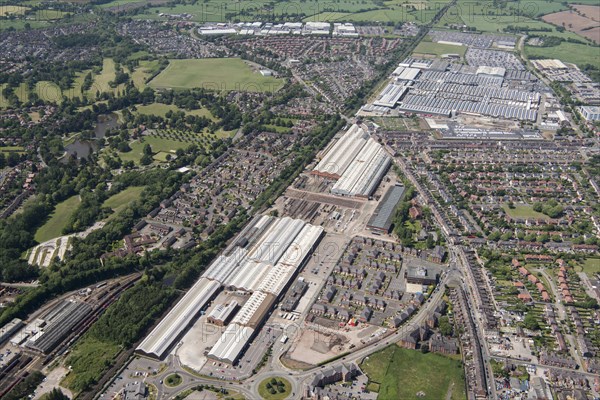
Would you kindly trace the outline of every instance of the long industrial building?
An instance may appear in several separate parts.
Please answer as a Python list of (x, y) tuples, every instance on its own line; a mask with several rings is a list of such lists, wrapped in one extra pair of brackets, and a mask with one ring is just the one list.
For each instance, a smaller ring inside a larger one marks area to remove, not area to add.
[[(267, 216), (257, 216), (238, 236), (233, 242), (207, 269), (199, 280), (145, 339), (137, 348), (137, 352), (158, 358), (163, 358), (171, 347), (184, 333), (203, 309), (207, 307), (223, 287), (251, 293), (250, 297), (234, 315), (230, 325), (239, 327), (248, 341), (268, 314), (276, 300), (306, 261), (323, 234), (323, 229), (289, 217), (279, 218)], [(221, 338), (208, 354), (209, 357), (234, 363), (245, 348), (245, 344), (238, 341), (239, 335), (231, 339), (231, 331), (226, 330)], [(227, 320), (235, 313), (227, 312)]]
[(165, 353), (180, 336), (198, 314), (214, 297), (221, 286), (218, 282), (202, 277), (196, 283), (148, 336), (144, 340), (137, 348), (139, 352), (161, 358)]
[(92, 312), (92, 308), (89, 304), (77, 301), (64, 300), (43, 317), (43, 323), (38, 325), (38, 329), (31, 335), (25, 344), (26, 347), (39, 351), (45, 354), (50, 353), (63, 339), (69, 335), (74, 327)]
[(391, 159), (382, 146), (371, 137), (361, 128), (355, 124), (343, 135), (339, 139), (329, 150), (315, 167), (312, 174), (338, 180), (330, 191), (336, 195), (349, 196), (369, 197), (374, 191), (385, 174), (391, 163)]

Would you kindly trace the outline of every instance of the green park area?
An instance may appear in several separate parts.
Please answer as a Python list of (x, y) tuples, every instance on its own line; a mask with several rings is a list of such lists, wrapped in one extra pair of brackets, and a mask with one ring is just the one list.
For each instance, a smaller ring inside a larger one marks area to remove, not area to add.
[(113, 213), (108, 219), (112, 218), (129, 205), (132, 201), (139, 199), (140, 196), (144, 188), (143, 186), (133, 186), (126, 189), (112, 196), (103, 202), (102, 207), (106, 207), (112, 209)]
[(514, 208), (510, 208), (507, 204), (503, 204), (503, 210), (512, 218), (518, 218), (525, 219), (529, 218), (542, 219), (548, 219), (548, 216), (540, 212), (535, 211), (531, 205), (523, 204), (515, 204)]
[(290, 395), (291, 391), (291, 386), (290, 382), (283, 378), (279, 377), (274, 377), (272, 378), (268, 378), (262, 381), (259, 386), (259, 394), (263, 399), (268, 400), (282, 400), (286, 398)]
[(424, 354), (419, 351), (405, 349), (396, 345), (392, 345), (366, 358), (361, 367), (369, 379), (369, 389), (379, 393), (378, 400), (414, 399), (433, 400), (445, 399), (450, 400), (466, 400), (465, 378), (461, 362), (441, 355), (430, 353)]
[(238, 58), (215, 58), (211, 59), (199, 59), (171, 60), (168, 66), (148, 84), (152, 88), (168, 88), (181, 89), (202, 88), (220, 91), (229, 91), (234, 90), (254, 92), (261, 92), (276, 91), (283, 86), (284, 80), (269, 76), (262, 76), (256, 67), (252, 67), (247, 63)]
[(36, 231), (34, 238), (38, 243), (42, 243), (51, 239), (61, 236), (64, 229), (70, 217), (80, 203), (80, 199), (78, 195), (75, 195), (57, 204), (49, 219)]

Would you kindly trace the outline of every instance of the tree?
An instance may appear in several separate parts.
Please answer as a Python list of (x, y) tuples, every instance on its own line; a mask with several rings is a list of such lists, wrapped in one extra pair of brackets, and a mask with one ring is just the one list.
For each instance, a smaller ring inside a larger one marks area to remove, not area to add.
[(441, 316), (439, 320), (439, 329), (441, 334), (445, 336), (451, 336), (453, 331), (452, 326), (449, 321), (449, 320), (448, 316)]
[(150, 144), (146, 143), (143, 148), (143, 153), (146, 155), (150, 155), (150, 157), (153, 153), (152, 149)]
[(41, 400), (69, 400), (69, 397), (64, 394), (60, 389), (56, 388), (55, 388), (50, 392), (41, 397)]
[(539, 324), (534, 314), (530, 313), (528, 313), (525, 317), (523, 322), (523, 326), (527, 329), (532, 330), (532, 331), (539, 330)]

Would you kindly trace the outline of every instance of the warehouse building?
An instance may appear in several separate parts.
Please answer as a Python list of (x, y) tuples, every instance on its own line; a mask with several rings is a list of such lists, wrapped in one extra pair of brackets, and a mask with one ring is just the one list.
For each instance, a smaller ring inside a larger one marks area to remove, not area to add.
[(216, 343), (207, 354), (208, 357), (220, 361), (233, 364), (237, 361), (242, 353), (247, 347), (250, 340), (254, 334), (254, 329), (242, 326), (232, 323), (226, 329)]
[(405, 191), (405, 187), (399, 184), (396, 184), (388, 189), (376, 208), (367, 225), (367, 229), (369, 230), (386, 234), (390, 232), (396, 208), (402, 197)]
[(383, 147), (372, 138), (369, 138), (362, 150), (352, 161), (339, 180), (334, 185), (331, 192), (338, 195), (347, 196), (369, 197), (375, 190), (391, 164), (391, 159)]
[(75, 301), (64, 300), (43, 317), (45, 323), (43, 327), (30, 337), (25, 344), (26, 347), (43, 353), (48, 354), (58, 346), (73, 330), (85, 317), (89, 316), (92, 311), (92, 307), (86, 303)]
[(600, 121), (600, 107), (596, 106), (580, 106), (579, 110), (583, 118), (587, 121)]
[[(323, 229), (289, 217), (279, 218), (267, 216), (257, 216), (238, 236), (233, 242), (208, 268), (199, 280), (136, 349), (141, 353), (161, 359), (194, 321), (202, 309), (206, 308), (222, 287), (253, 293), (236, 314), (230, 325), (247, 327), (244, 334), (250, 338), (255, 329), (263, 322), (276, 300), (287, 287), (299, 268), (304, 265), (323, 234)], [(210, 355), (219, 360), (235, 359), (237, 352), (241, 352), (245, 348), (245, 344), (236, 344), (222, 338), (211, 351)], [(215, 307), (208, 317), (210, 322), (225, 325), (237, 306), (230, 304), (226, 307)]]
[(0, 329), (0, 344), (5, 342), (6, 341), (19, 329), (23, 326), (23, 323), (21, 319), (15, 318), (1, 328)]
[(235, 301), (233, 301), (227, 305), (223, 304), (220, 304), (214, 307), (210, 313), (207, 318), (207, 322), (219, 326), (225, 326), (229, 320), (233, 315), (239, 304)]
[(369, 137), (367, 133), (361, 128), (354, 123), (350, 128), (329, 150), (316, 166), (312, 172), (312, 174), (334, 179), (339, 179), (353, 160), (365, 145)]
[(369, 197), (377, 187), (392, 162), (382, 146), (371, 137), (361, 128), (355, 124), (329, 149), (311, 173), (337, 180), (331, 191), (335, 194), (345, 196), (352, 196)]
[(152, 331), (136, 349), (143, 354), (158, 358), (162, 358), (171, 347), (174, 342), (181, 337), (186, 329), (191, 325), (195, 318), (208, 304), (216, 295), (221, 286), (218, 282), (202, 277), (194, 285), (158, 325)]

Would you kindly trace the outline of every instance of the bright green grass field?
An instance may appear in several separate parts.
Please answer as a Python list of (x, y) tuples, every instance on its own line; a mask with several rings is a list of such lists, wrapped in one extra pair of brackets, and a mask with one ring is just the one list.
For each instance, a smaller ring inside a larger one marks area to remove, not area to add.
[(61, 236), (63, 230), (66, 225), (68, 220), (80, 202), (79, 196), (75, 195), (56, 205), (55, 209), (51, 215), (49, 220), (36, 231), (34, 238), (38, 243), (41, 243), (54, 238)]
[(548, 216), (542, 213), (534, 211), (532, 206), (524, 204), (515, 204), (515, 209), (510, 209), (506, 203), (502, 207), (507, 214), (513, 218), (528, 218), (545, 219), (549, 219)]
[(596, 274), (600, 273), (600, 259), (598, 258), (587, 258), (584, 263), (583, 268), (583, 272), (585, 272), (590, 277)]
[(531, 59), (538, 58), (557, 58), (563, 61), (576, 64), (580, 66), (585, 64), (600, 65), (600, 48), (597, 46), (592, 46), (573, 43), (562, 42), (560, 45), (551, 47), (545, 47), (525, 46), (525, 53), (527, 57)]
[[(433, 353), (424, 354), (419, 351), (404, 349), (396, 345), (392, 345), (372, 355), (360, 366), (370, 380), (380, 384), (378, 400), (394, 400), (399, 399), (408, 400), (412, 399), (437, 400), (448, 398), (447, 394), (451, 391), (450, 400), (466, 400), (465, 380), (461, 362)], [(424, 392), (424, 397), (418, 397), (417, 392)]]
[(272, 77), (264, 77), (257, 71), (253, 71), (245, 62), (238, 58), (215, 58), (211, 59), (201, 59), (171, 60), (169, 66), (150, 82), (149, 86), (156, 88), (163, 88), (186, 89), (198, 87), (220, 91), (229, 91), (234, 90), (254, 92), (262, 92), (275, 91), (283, 87), (283, 80)]
[(444, 54), (458, 54), (463, 58), (467, 48), (466, 46), (459, 46), (447, 44), (443, 44), (424, 41), (421, 41), (412, 53), (417, 54), (425, 54), (437, 56), (440, 56)]
[(132, 202), (135, 200), (139, 199), (140, 196), (145, 186), (135, 186), (133, 187), (129, 187), (105, 200), (101, 207), (107, 207), (112, 209), (113, 213), (109, 218), (109, 219), (115, 216)]

